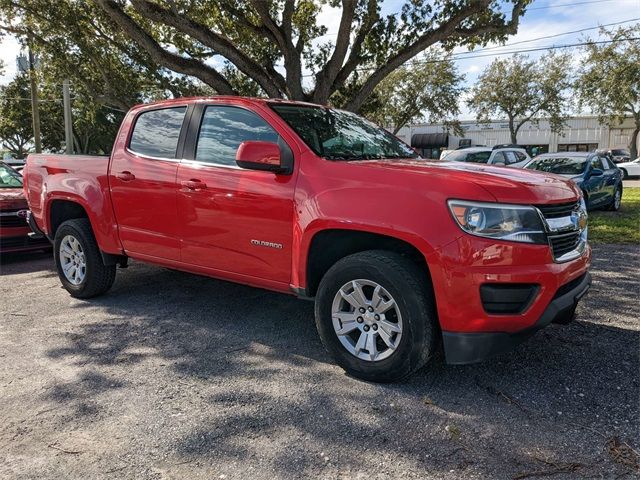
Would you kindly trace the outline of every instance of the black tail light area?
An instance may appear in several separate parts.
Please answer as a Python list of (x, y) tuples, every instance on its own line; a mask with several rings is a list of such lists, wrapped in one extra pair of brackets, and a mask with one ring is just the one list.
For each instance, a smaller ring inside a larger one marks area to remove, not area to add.
[(485, 284), (480, 287), (480, 294), (484, 310), (489, 314), (519, 314), (524, 312), (529, 306), (537, 294), (540, 286), (536, 284)]

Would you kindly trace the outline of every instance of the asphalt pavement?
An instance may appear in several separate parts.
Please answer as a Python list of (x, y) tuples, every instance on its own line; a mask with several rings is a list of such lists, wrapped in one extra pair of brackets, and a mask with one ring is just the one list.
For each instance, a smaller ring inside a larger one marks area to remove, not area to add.
[(113, 289), (106, 296), (86, 301), (73, 299), (61, 288), (49, 255), (2, 256), (0, 268), (0, 478), (66, 478), (313, 479), (568, 478), (638, 478), (640, 442), (640, 317), (638, 308), (640, 264), (639, 246), (597, 245), (593, 269), (594, 286), (578, 309), (579, 320), (567, 326), (550, 326), (514, 351), (476, 366), (448, 366), (437, 360), (402, 384), (374, 385), (348, 377), (328, 359), (314, 330), (313, 305), (289, 296), (135, 263), (119, 273)]

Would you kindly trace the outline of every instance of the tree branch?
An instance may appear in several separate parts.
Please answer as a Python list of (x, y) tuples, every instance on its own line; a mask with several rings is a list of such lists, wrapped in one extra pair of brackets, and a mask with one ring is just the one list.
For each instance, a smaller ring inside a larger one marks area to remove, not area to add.
[(285, 7), (283, 14), (283, 26), (279, 26), (271, 16), (269, 10), (270, 3), (263, 0), (250, 0), (251, 3), (267, 29), (271, 32), (284, 58), (284, 64), (286, 72), (286, 81), (288, 89), (288, 94), (291, 99), (298, 100), (305, 100), (306, 98), (302, 85), (302, 66), (300, 53), (293, 44), (292, 35), (292, 19), (295, 5), (293, 0), (286, 0)]
[(367, 97), (372, 93), (375, 88), (386, 76), (404, 63), (431, 46), (450, 37), (467, 38), (486, 33), (503, 32), (510, 33), (516, 31), (519, 21), (519, 17), (529, 0), (519, 0), (513, 9), (511, 19), (505, 24), (484, 25), (469, 29), (459, 27), (465, 20), (481, 12), (489, 6), (491, 0), (472, 0), (469, 6), (462, 8), (450, 18), (438, 27), (423, 34), (414, 42), (399, 51), (371, 74), (360, 89), (344, 107), (349, 110), (358, 111)]
[(332, 56), (316, 76), (316, 83), (313, 95), (313, 100), (318, 103), (325, 104), (331, 92), (331, 88), (341, 68), (347, 53), (350, 42), (351, 31), (355, 10), (357, 4), (357, 0), (342, 0), (343, 9), (337, 36), (336, 42)]
[(212, 31), (205, 25), (189, 18), (173, 9), (168, 9), (148, 0), (131, 0), (132, 6), (146, 17), (171, 27), (195, 39), (204, 45), (214, 50), (232, 63), (241, 71), (249, 77), (255, 80), (270, 97), (279, 98), (286, 89), (286, 84), (284, 78), (276, 72), (276, 78), (272, 77), (273, 72), (270, 73), (259, 64), (247, 55), (239, 50), (233, 43), (223, 36)]
[(367, 6), (367, 12), (358, 31), (354, 40), (353, 45), (348, 58), (346, 62), (335, 77), (329, 96), (340, 88), (360, 63), (362, 59), (361, 55), (363, 42), (370, 31), (378, 20), (377, 9), (377, 0), (369, 0)]
[(155, 62), (179, 73), (195, 76), (212, 87), (220, 94), (232, 95), (236, 93), (227, 80), (216, 70), (197, 60), (186, 58), (168, 51), (163, 48), (144, 30), (113, 0), (94, 0), (105, 12), (113, 22), (121, 28), (137, 43), (143, 47)]

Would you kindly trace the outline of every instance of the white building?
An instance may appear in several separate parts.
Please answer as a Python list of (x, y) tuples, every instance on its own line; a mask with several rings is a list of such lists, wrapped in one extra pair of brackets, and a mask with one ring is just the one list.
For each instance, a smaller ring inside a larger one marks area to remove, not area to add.
[[(564, 151), (592, 151), (598, 149), (623, 149), (628, 150), (634, 126), (631, 118), (626, 119), (623, 124), (611, 128), (605, 124), (601, 124), (596, 116), (581, 116), (567, 119), (567, 124), (561, 135), (551, 132), (548, 120), (541, 120), (538, 125), (528, 121), (518, 132), (518, 144), (526, 147), (530, 154)], [(396, 136), (420, 151), (426, 158), (438, 158), (442, 149), (454, 149), (460, 146), (476, 145), (491, 146), (511, 143), (507, 121), (493, 121), (487, 124), (478, 123), (474, 120), (460, 122), (465, 134), (461, 137), (448, 133), (447, 127), (440, 124), (417, 124), (403, 127)]]

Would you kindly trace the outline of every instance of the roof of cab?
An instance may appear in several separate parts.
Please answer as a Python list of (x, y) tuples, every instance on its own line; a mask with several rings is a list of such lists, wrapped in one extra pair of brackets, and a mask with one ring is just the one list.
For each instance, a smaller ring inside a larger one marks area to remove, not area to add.
[(219, 96), (187, 97), (183, 97), (172, 99), (161, 100), (154, 102), (139, 104), (134, 106), (133, 108), (138, 108), (189, 103), (213, 102), (230, 101), (238, 103), (251, 104), (277, 103), (314, 107), (324, 107), (326, 106), (307, 102), (290, 100), (286, 99), (272, 98), (262, 98), (237, 96), (221, 95)]

